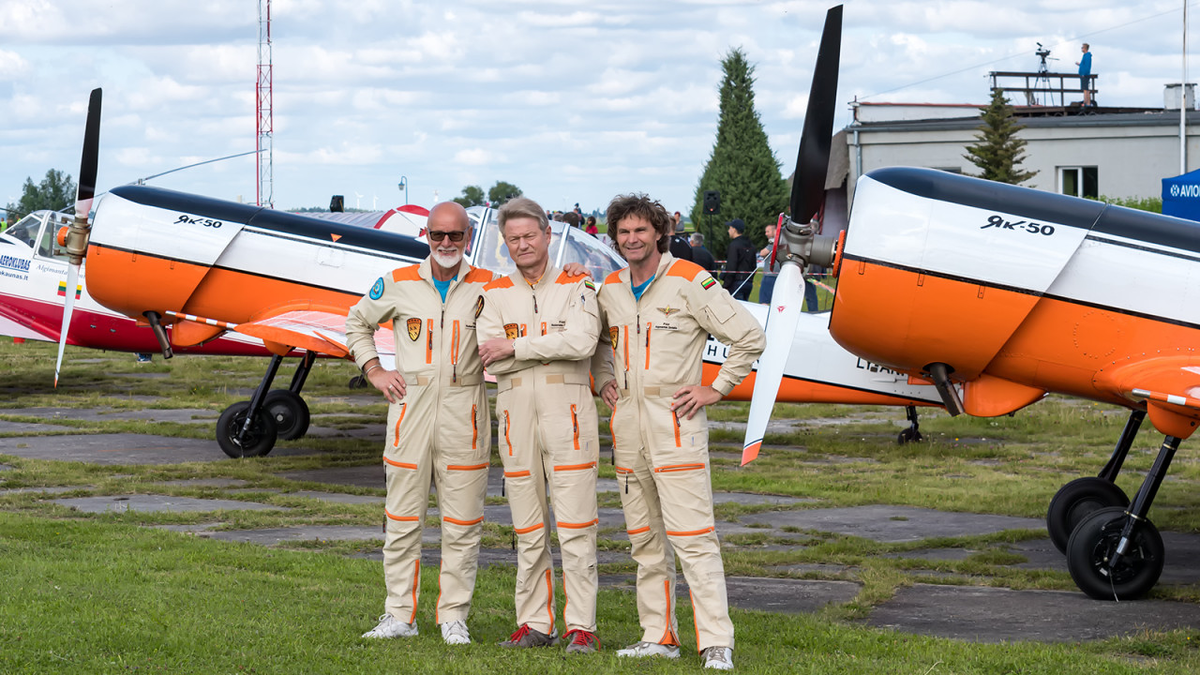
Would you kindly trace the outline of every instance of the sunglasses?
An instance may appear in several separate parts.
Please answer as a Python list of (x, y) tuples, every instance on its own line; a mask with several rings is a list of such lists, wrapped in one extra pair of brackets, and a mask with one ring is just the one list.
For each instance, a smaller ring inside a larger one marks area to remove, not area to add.
[(448, 237), (453, 242), (461, 242), (466, 233), (461, 231), (455, 232), (448, 232), (428, 230), (426, 234), (431, 241), (436, 242), (440, 242)]

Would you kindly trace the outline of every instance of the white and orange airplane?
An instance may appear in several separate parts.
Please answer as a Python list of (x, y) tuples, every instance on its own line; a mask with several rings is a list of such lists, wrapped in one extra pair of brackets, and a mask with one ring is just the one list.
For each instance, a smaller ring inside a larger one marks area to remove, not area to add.
[[(792, 214), (780, 229), (778, 256), (782, 263), (768, 334), (786, 334), (801, 297), (801, 268), (808, 263), (831, 266), (839, 276), (829, 330), (838, 343), (853, 353), (898, 372), (933, 381), (948, 412), (987, 416), (1002, 415), (1052, 392), (1123, 406), (1132, 412), (1107, 466), (1098, 475), (1069, 482), (1052, 499), (1046, 522), (1054, 543), (1067, 554), (1069, 571), (1081, 590), (1099, 600), (1137, 598), (1153, 588), (1163, 568), (1164, 541), (1146, 516), (1180, 442), (1191, 435), (1200, 421), (1200, 280), (1200, 225), (1194, 222), (928, 169), (887, 167), (860, 177), (844, 242), (818, 235), (809, 221), (818, 211), (828, 155), (806, 158), (805, 149), (830, 138), (830, 129), (811, 130), (806, 119), (793, 193)], [(1144, 416), (1166, 438), (1133, 503), (1114, 482)], [(754, 395), (744, 461), (751, 459), (772, 403), (770, 387)], [(831, 98), (810, 97), (810, 118), (832, 118)], [(836, 81), (836, 60), (819, 61), (816, 79)], [(840, 32), (840, 6), (831, 12), (825, 33)], [(763, 370), (774, 370), (768, 352)]]
[[(97, 201), (92, 221), (74, 220), (64, 240), (71, 263), (67, 274), (77, 276), (86, 256), (88, 292), (103, 306), (151, 326), (163, 351), (198, 345), (233, 333), (258, 339), (274, 356), (252, 399), (227, 408), (217, 423), (217, 442), (228, 455), (237, 457), (262, 455), (271, 451), (282, 420), (289, 431), (306, 428), (307, 408), (299, 394), (314, 355), (346, 357), (344, 322), (348, 308), (382, 275), (425, 258), (428, 246), (411, 237), (151, 187), (129, 185), (115, 188)], [(806, 315), (786, 341), (795, 347), (795, 358), (781, 359), (787, 376), (780, 390), (780, 400), (803, 402), (824, 401), (907, 406), (911, 426), (901, 433), (901, 440), (920, 439), (915, 407), (941, 405), (934, 387), (854, 357), (831, 341), (822, 315)], [(552, 223), (554, 265), (580, 261), (599, 279), (624, 265), (622, 260), (598, 239), (560, 223)], [(467, 260), (474, 265), (502, 273), (514, 270), (491, 209), (475, 208), (469, 211), (476, 225)], [(79, 212), (88, 213), (98, 153), (99, 90), (91, 102), (80, 185)], [(269, 390), (283, 356), (299, 349), (306, 355), (288, 390)], [(714, 341), (709, 344), (705, 367), (710, 379), (724, 359), (725, 348)], [(391, 353), (390, 330), (376, 333), (382, 352)], [(733, 398), (749, 399), (753, 385), (751, 379), (734, 391)], [(63, 321), (71, 321), (73, 297), (68, 296)], [(751, 304), (751, 311), (762, 318), (767, 308)], [(818, 361), (804, 357), (816, 351), (825, 355)], [(268, 399), (276, 406), (270, 414), (263, 409)]]

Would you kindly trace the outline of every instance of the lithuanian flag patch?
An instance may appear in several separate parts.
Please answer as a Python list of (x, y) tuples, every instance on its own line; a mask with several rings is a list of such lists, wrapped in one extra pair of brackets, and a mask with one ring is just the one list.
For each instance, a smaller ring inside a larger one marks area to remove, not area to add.
[[(61, 297), (66, 297), (66, 293), (67, 285), (65, 281), (60, 281), (58, 287), (57, 295)], [(81, 285), (77, 285), (75, 295), (76, 299), (80, 299), (81, 295), (82, 287)]]
[(590, 278), (585, 278), (583, 282), (585, 286), (591, 290), (595, 291), (595, 286), (593, 282)]
[(710, 288), (716, 284), (715, 280), (711, 276), (707, 276), (701, 283), (702, 288), (706, 290)]

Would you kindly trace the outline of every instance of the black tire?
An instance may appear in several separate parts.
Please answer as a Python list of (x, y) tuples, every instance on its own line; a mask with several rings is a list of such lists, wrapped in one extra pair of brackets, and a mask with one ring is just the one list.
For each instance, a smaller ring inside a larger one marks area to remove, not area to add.
[(239, 443), (237, 437), (248, 415), (250, 404), (247, 400), (233, 404), (222, 413), (217, 422), (217, 441), (222, 450), (230, 457), (237, 458), (265, 456), (270, 452), (276, 441), (276, 428), (274, 419), (269, 415), (264, 407), (255, 418), (247, 432), (244, 443)]
[(915, 430), (910, 427), (905, 429), (898, 434), (898, 444), (903, 445), (909, 442), (919, 442), (923, 440), (923, 436), (920, 432)]
[(369, 383), (363, 375), (358, 375), (351, 378), (348, 382), (348, 388), (353, 390), (356, 389), (364, 389), (368, 387)]
[(1062, 487), (1051, 500), (1047, 513), (1047, 528), (1052, 542), (1060, 552), (1066, 553), (1068, 542), (1072, 533), (1081, 521), (1090, 514), (1100, 509), (1110, 507), (1127, 507), (1130, 501), (1127, 495), (1115, 484), (1105, 479), (1094, 477), (1086, 477), (1071, 481)]
[(266, 395), (264, 402), (264, 408), (273, 419), (276, 426), (277, 438), (284, 440), (293, 440), (303, 437), (309, 428), (310, 420), (310, 413), (306, 402), (298, 395), (289, 390), (273, 390)]
[(1128, 517), (1123, 507), (1108, 507), (1094, 512), (1084, 518), (1072, 534), (1067, 547), (1068, 570), (1078, 587), (1091, 598), (1101, 600), (1132, 600), (1140, 598), (1150, 591), (1157, 582), (1163, 569), (1165, 548), (1157, 528), (1148, 520), (1141, 522), (1115, 570), (1109, 571), (1109, 561), (1119, 542), (1122, 530)]

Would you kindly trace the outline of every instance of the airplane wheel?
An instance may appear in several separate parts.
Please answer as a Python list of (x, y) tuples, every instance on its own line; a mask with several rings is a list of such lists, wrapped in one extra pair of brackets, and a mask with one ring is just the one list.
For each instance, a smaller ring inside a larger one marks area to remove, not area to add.
[(348, 388), (352, 389), (364, 389), (368, 387), (368, 380), (361, 374), (350, 379), (348, 383)]
[(919, 442), (923, 440), (923, 436), (919, 431), (915, 430), (910, 427), (901, 431), (898, 437), (898, 444), (903, 445), (909, 442)]
[(265, 456), (271, 451), (276, 440), (276, 427), (274, 419), (264, 408), (255, 418), (247, 432), (244, 444), (238, 443), (237, 436), (246, 420), (250, 405), (247, 400), (232, 405), (223, 412), (217, 421), (217, 441), (222, 450), (230, 457), (235, 458)]
[(1047, 514), (1047, 527), (1052, 542), (1060, 552), (1066, 553), (1068, 542), (1073, 531), (1086, 516), (1100, 509), (1113, 506), (1126, 507), (1131, 503), (1123, 490), (1110, 481), (1095, 477), (1086, 477), (1071, 481), (1062, 487), (1051, 500)]
[(310, 413), (306, 402), (298, 395), (289, 390), (275, 390), (268, 393), (264, 401), (264, 408), (275, 421), (278, 438), (284, 440), (293, 440), (303, 437), (307, 431), (310, 423)]
[(1078, 587), (1091, 598), (1101, 600), (1132, 600), (1142, 597), (1156, 584), (1163, 570), (1165, 547), (1157, 528), (1148, 520), (1142, 522), (1115, 570), (1109, 571), (1109, 561), (1119, 542), (1127, 517), (1124, 507), (1108, 507), (1093, 512), (1084, 518), (1072, 534), (1067, 547), (1068, 570)]

